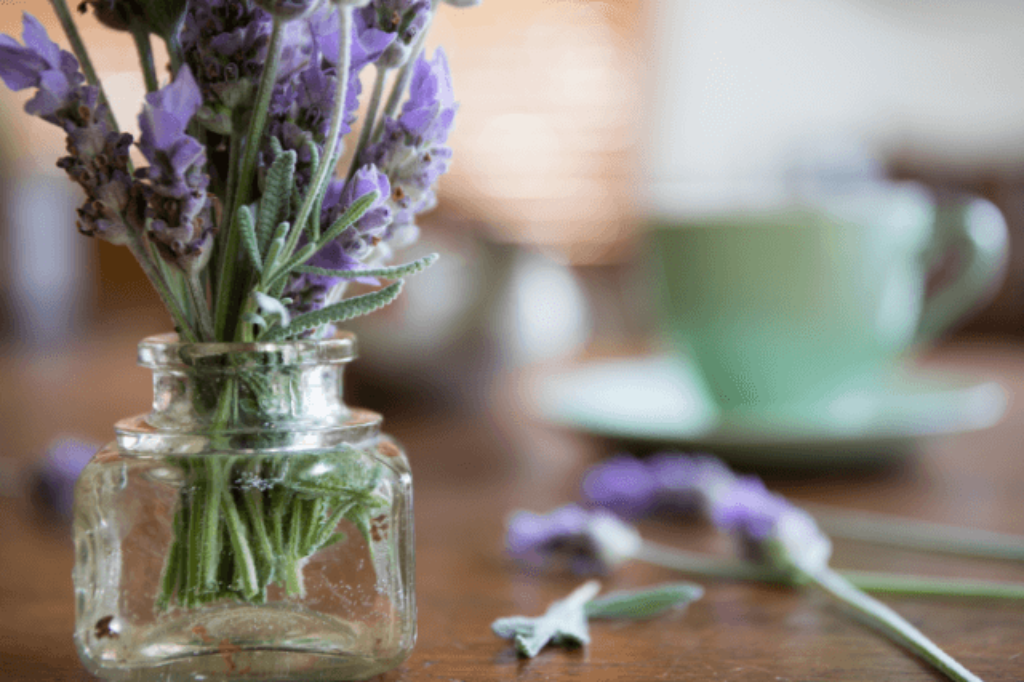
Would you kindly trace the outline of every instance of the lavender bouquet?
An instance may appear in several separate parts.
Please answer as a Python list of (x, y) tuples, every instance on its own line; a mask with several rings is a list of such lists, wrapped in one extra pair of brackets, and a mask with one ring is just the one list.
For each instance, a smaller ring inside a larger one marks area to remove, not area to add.
[[(85, 0), (77, 10), (92, 13), (106, 26), (133, 35), (148, 92), (139, 115), (139, 140), (119, 128), (65, 0), (50, 0), (74, 53), (59, 48), (36, 18), (25, 14), (22, 40), (0, 35), (0, 77), (11, 90), (32, 90), (25, 111), (63, 129), (69, 154), (56, 162), (85, 193), (76, 224), (80, 233), (129, 248), (166, 305), (181, 342), (272, 342), (330, 337), (339, 323), (381, 308), (399, 296), (403, 279), (427, 267), (437, 256), (394, 265), (393, 253), (417, 239), (417, 217), (436, 204), (435, 186), (453, 156), (446, 143), (457, 110), (444, 51), (426, 55), (423, 42), (441, 0)], [(344, 518), (369, 537), (371, 517), (380, 506), (375, 472), (347, 468), (341, 452), (328, 475), (311, 482), (300, 458), (181, 458), (181, 465), (193, 484), (182, 490), (157, 608), (192, 607), (226, 598), (260, 604), (270, 584), (285, 586), (289, 594), (302, 594), (302, 567), (308, 556), (341, 539), (332, 529)], [(236, 371), (196, 392), (193, 401), (212, 418), (211, 434), (242, 412), (257, 421), (269, 388), (256, 377)], [(155, 68), (151, 39), (165, 42), (170, 59), (168, 75)], [(238, 494), (239, 480), (273, 481), (256, 495)], [(359, 77), (371, 65), (376, 73), (371, 92), (364, 98)], [(370, 293), (346, 295), (352, 281), (378, 287)], [(136, 168), (128, 151), (135, 143), (147, 165)], [(480, 0), (444, 0), (451, 5), (467, 8)], [(356, 121), (362, 98), (366, 112)]]

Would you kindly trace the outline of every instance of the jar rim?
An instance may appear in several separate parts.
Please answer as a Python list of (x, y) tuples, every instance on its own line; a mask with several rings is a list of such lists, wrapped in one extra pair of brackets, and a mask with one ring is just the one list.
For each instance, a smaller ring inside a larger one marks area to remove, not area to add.
[(327, 339), (304, 339), (269, 342), (181, 342), (176, 333), (166, 333), (147, 337), (139, 343), (137, 359), (140, 366), (151, 369), (192, 368), (200, 367), (209, 368), (220, 366), (234, 369), (258, 367), (303, 366), (348, 363), (357, 357), (356, 335), (350, 332), (338, 332), (335, 336)]

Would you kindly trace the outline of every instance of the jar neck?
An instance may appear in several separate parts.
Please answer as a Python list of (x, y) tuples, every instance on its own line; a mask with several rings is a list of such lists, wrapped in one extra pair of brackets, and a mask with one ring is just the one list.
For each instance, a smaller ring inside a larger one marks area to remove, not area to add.
[(218, 431), (283, 430), (329, 428), (344, 423), (351, 413), (343, 398), (343, 364), (308, 365), (284, 365), (236, 369), (214, 368), (177, 368), (153, 369), (153, 406), (147, 420), (154, 427), (165, 430), (208, 432)]
[(191, 452), (232, 448), (276, 450), (327, 447), (339, 443), (361, 441), (379, 434), (380, 415), (348, 408), (343, 399), (343, 372), (345, 364), (355, 357), (355, 338), (349, 335), (327, 340), (237, 344), (182, 344), (172, 335), (146, 338), (139, 346), (139, 364), (152, 370), (154, 390), (152, 410), (148, 415), (122, 421), (116, 427), (123, 447), (138, 451), (187, 450)]

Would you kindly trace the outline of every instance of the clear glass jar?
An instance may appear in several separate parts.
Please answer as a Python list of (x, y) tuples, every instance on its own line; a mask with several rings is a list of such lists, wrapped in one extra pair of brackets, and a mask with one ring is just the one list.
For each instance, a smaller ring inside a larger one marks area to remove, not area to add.
[(381, 415), (343, 404), (342, 367), (356, 355), (353, 335), (320, 341), (237, 344), (186, 344), (167, 334), (145, 339), (139, 346), (139, 364), (154, 371), (153, 412), (116, 423), (117, 440), (99, 452), (83, 472), (76, 486), (74, 523), (76, 616), (75, 641), (81, 658), (92, 673), (111, 680), (362, 680), (394, 667), (407, 657), (415, 642), (414, 555), (411, 475), (404, 451), (380, 432)]

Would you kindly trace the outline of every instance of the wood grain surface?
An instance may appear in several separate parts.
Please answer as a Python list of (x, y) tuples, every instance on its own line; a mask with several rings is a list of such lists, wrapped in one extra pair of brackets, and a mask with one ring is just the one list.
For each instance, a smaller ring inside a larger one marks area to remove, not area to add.
[[(588, 681), (733, 680), (776, 682), (788, 680), (910, 681), (943, 679), (930, 668), (882, 638), (821, 597), (784, 588), (706, 580), (707, 596), (684, 611), (646, 622), (595, 622), (590, 647), (574, 651), (547, 648), (534, 660), (518, 660), (510, 643), (493, 636), (488, 625), (499, 616), (539, 613), (582, 581), (570, 576), (531, 575), (507, 563), (501, 551), (505, 515), (517, 507), (543, 510), (576, 498), (580, 471), (614, 449), (614, 445), (535, 422), (509, 385), (499, 383), (487, 408), (477, 413), (411, 415), (387, 421), (387, 428), (408, 447), (416, 481), (417, 557), (419, 640), (412, 658), (380, 681), (584, 680)], [(1024, 404), (1014, 398), (1005, 420), (993, 429), (924, 443), (914, 457), (886, 469), (762, 472), (771, 487), (796, 499), (897, 514), (1024, 535)], [(149, 388), (147, 372), (132, 366), (134, 339), (99, 340), (57, 355), (11, 350), (0, 357), (0, 425), (5, 466), (27, 465), (52, 436), (71, 431), (101, 440), (118, 417), (146, 410)], [(67, 527), (39, 513), (25, 496), (0, 497), (0, 679), (21, 682), (89, 680), (73, 649), (72, 551)], [(889, 598), (885, 600), (985, 681), (1024, 681), (1024, 605), (953, 599)], [(836, 541), (834, 567), (1024, 581), (1024, 565), (965, 559)], [(969, 344), (943, 349), (927, 362), (1001, 380), (1014, 396), (1024, 394), (1024, 349), (1006, 345)], [(690, 549), (727, 552), (728, 544), (704, 526), (671, 518), (642, 523), (644, 535)], [(632, 564), (603, 581), (607, 589), (637, 587), (679, 577), (661, 569)]]

